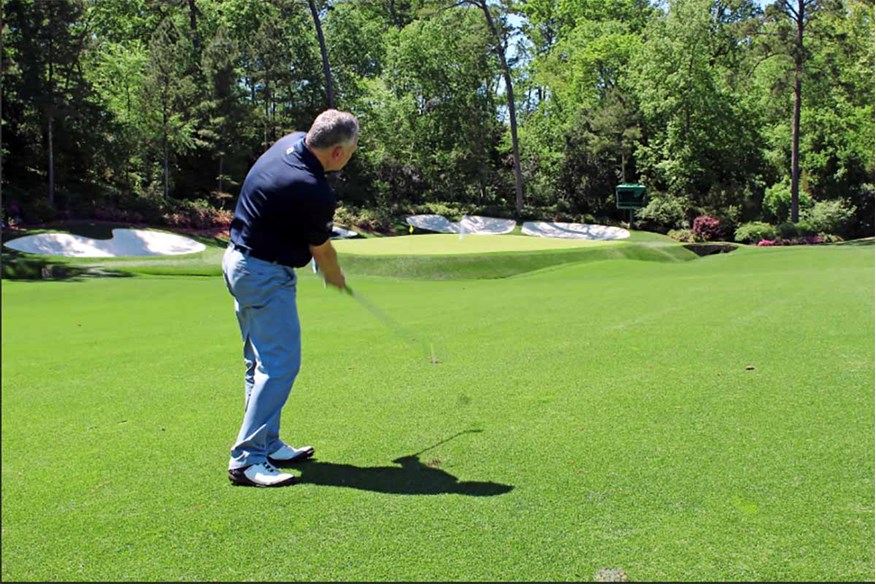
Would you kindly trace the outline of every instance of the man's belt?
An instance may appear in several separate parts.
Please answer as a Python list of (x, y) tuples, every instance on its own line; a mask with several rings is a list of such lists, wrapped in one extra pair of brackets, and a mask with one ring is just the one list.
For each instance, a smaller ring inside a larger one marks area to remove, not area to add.
[(242, 254), (246, 256), (252, 257), (263, 261), (275, 264), (281, 263), (275, 259), (269, 258), (263, 255), (248, 248), (239, 245), (235, 243), (231, 242), (230, 245), (232, 248), (238, 251)]

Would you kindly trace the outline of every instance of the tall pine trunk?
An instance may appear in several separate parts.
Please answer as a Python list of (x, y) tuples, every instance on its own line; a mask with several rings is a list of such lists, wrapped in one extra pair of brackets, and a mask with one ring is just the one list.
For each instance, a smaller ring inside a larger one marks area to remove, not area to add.
[(189, 16), (189, 24), (193, 45), (196, 53), (200, 56), (200, 40), (197, 28), (197, 8), (195, 0), (188, 0)]
[(48, 201), (54, 208), (55, 202), (55, 178), (53, 138), (53, 115), (50, 111), (48, 118), (47, 127), (48, 155)]
[(168, 117), (166, 107), (163, 112), (163, 192), (163, 196), (165, 200), (169, 198), (169, 160)]
[[(2, 201), (3, 181), (3, 163), (2, 146), (3, 142), (2, 137), (3, 119), (3, 111), (2, 106), (4, 93), (3, 92), (4, 83), (0, 83), (0, 201)], [(5, 27), (0, 24), (0, 79), (5, 79), (6, 72), (5, 45)], [(0, 20), (5, 21), (5, 14), (2, 6), (0, 6)]]
[[(47, 133), (48, 181), (48, 201), (53, 208), (55, 204), (55, 179), (53, 121), (54, 123), (54, 63), (50, 60), (48, 66), (48, 81), (47, 85), (49, 92), (48, 98), (49, 100), (46, 110), (47, 118)], [(54, 54), (50, 47), (49, 55)]]
[(331, 71), (324, 37), (317, 8), (314, 0), (308, 0), (308, 2), (313, 20), (320, 48), (326, 87), (328, 106), (329, 109), (334, 109), (335, 107), (333, 84)]
[(800, 152), (800, 123), (802, 104), (802, 85), (804, 50), (803, 40), (804, 36), (804, 17), (805, 2), (801, 0), (798, 3), (798, 15), (796, 20), (797, 30), (795, 53), (795, 77), (794, 100), (794, 109), (792, 131), (791, 189), (791, 222), (796, 224), (799, 220)]
[(505, 55), (505, 48), (498, 30), (489, 11), (489, 8), (485, 0), (480, 0), (476, 3), (483, 11), (489, 28), (495, 40), (496, 49), (499, 57), (505, 83), (511, 136), (512, 140), (512, 152), (514, 167), (516, 196), (515, 201), (516, 214), (518, 218), (523, 214), (523, 184), (517, 130), (516, 109), (511, 74)]

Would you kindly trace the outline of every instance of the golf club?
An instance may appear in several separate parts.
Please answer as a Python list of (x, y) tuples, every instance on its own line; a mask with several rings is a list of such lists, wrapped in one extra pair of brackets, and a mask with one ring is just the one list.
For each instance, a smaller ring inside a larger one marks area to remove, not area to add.
[(451, 436), (417, 452), (410, 456), (418, 456), (422, 454), (454, 439), (464, 434), (476, 433), (480, 433), (483, 431), (480, 429), (470, 429), (466, 430), (463, 430)]
[(344, 291), (359, 302), (362, 306), (391, 329), (395, 334), (409, 344), (423, 350), (427, 350), (432, 364), (436, 364), (440, 363), (435, 354), (434, 344), (428, 344), (420, 337), (411, 331), (363, 296), (355, 291), (349, 286), (345, 286)]

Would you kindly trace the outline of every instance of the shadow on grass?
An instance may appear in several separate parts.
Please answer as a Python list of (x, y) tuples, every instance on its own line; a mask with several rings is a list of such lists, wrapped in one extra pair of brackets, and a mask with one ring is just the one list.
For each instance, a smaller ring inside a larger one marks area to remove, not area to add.
[(397, 466), (364, 467), (311, 460), (295, 467), (301, 474), (300, 482), (326, 486), (344, 487), (390, 494), (419, 495), (457, 494), (472, 496), (492, 496), (504, 494), (512, 490), (513, 486), (492, 482), (460, 481), (457, 477), (437, 468), (435, 463), (423, 464), (416, 454), (398, 458), (393, 461)]
[(130, 277), (133, 275), (124, 272), (90, 266), (67, 263), (63, 261), (54, 261), (41, 256), (27, 255), (10, 250), (4, 250), (2, 260), (2, 279), (7, 280), (52, 281), (80, 281), (87, 278), (104, 277)]
[(735, 244), (710, 242), (709, 243), (689, 244), (684, 244), (683, 247), (695, 253), (700, 257), (722, 253), (728, 253), (736, 250), (739, 246)]
[(874, 246), (874, 237), (869, 237), (865, 238), (836, 243), (833, 245), (852, 246), (860, 247), (867, 246)]
[(397, 458), (391, 462), (400, 466), (363, 467), (310, 460), (300, 466), (294, 465), (301, 473), (301, 482), (327, 486), (345, 487), (391, 494), (420, 495), (457, 494), (472, 496), (492, 496), (504, 494), (512, 490), (513, 486), (490, 482), (459, 481), (457, 477), (437, 468), (442, 462), (438, 459), (433, 459), (426, 463), (420, 462), (420, 456), (430, 450), (466, 434), (481, 433), (481, 429), (467, 429), (459, 432), (413, 454)]

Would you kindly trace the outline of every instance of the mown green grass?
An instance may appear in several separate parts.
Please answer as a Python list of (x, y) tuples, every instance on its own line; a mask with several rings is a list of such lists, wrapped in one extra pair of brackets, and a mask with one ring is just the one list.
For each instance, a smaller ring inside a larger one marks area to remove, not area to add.
[(614, 246), (625, 240), (599, 240), (542, 238), (523, 235), (483, 235), (427, 234), (425, 235), (411, 235), (392, 238), (344, 239), (335, 241), (334, 245), (340, 253), (347, 253), (355, 255), (440, 255), (478, 254), (500, 252), (521, 252)]
[[(697, 256), (666, 236), (634, 230), (628, 240), (609, 241), (563, 240), (516, 235), (460, 237), (456, 235), (431, 234), (390, 238), (369, 238), (334, 241), (347, 275), (375, 275), (399, 278), (436, 279), (483, 278), (503, 278), (563, 264), (620, 259), (667, 262), (692, 260)], [(49, 277), (67, 277), (153, 275), (221, 276), (221, 258), (227, 242), (218, 239), (188, 235), (208, 246), (205, 251), (194, 254), (161, 257), (71, 258), (25, 254), (4, 248), (4, 276), (19, 279), (41, 279), (45, 271)], [(125, 226), (109, 223), (70, 222), (58, 225), (56, 229), (87, 237), (106, 239), (112, 236), (112, 228)], [(46, 230), (31, 230), (27, 234), (39, 233)]]
[[(240, 349), (230, 300), (220, 278), (150, 277), (2, 283), (2, 577), (9, 580), (591, 580), (601, 568), (623, 568), (631, 580), (871, 580), (874, 575), (874, 253), (872, 245), (740, 250), (690, 261), (580, 261), (500, 279), (415, 280), (356, 275), (350, 285), (424, 341), (410, 344), (349, 297), (325, 288), (307, 269), (300, 272), (300, 309), (304, 330), (304, 365), (282, 421), (288, 440), (317, 446), (317, 461), (300, 466), (303, 484), (279, 491), (232, 488), (225, 477), (226, 458), (243, 410)], [(417, 458), (394, 462), (447, 439)]]

